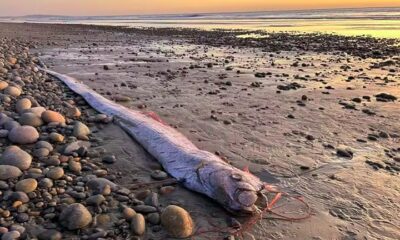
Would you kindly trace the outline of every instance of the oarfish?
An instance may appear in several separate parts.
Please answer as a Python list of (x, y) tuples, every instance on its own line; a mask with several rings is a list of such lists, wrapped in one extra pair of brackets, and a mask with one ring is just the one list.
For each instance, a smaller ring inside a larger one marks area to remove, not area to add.
[(232, 212), (241, 213), (253, 213), (257, 210), (256, 201), (261, 197), (260, 193), (264, 188), (263, 182), (258, 178), (248, 172), (240, 170), (227, 163), (217, 156), (207, 151), (200, 150), (189, 140), (175, 129), (140, 112), (125, 107), (105, 98), (74, 78), (45, 69), (43, 70), (64, 82), (70, 89), (81, 96), (97, 111), (113, 117), (120, 126), (149, 152), (154, 157), (159, 161), (165, 170), (187, 188), (194, 191), (204, 194), (221, 204), (227, 209)]

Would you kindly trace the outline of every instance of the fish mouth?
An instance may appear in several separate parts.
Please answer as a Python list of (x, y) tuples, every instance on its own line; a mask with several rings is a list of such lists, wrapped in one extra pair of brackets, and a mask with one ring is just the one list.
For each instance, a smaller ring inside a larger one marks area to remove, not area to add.
[(230, 208), (230, 212), (233, 212), (238, 215), (250, 215), (256, 213), (259, 208), (255, 205), (258, 203), (263, 199), (263, 197), (261, 193), (261, 189), (260, 191), (251, 190), (247, 189), (237, 189), (234, 195), (235, 202), (240, 205), (238, 209), (234, 209)]

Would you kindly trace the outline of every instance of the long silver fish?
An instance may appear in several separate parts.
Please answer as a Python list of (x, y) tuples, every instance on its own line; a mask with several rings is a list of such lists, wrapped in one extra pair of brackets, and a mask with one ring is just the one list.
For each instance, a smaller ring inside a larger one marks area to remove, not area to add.
[(125, 107), (105, 98), (74, 78), (45, 69), (43, 70), (64, 82), (71, 90), (80, 95), (97, 111), (114, 117), (122, 128), (138, 142), (154, 157), (159, 161), (165, 170), (187, 188), (194, 191), (204, 194), (223, 205), (228, 211), (239, 213), (253, 213), (257, 210), (256, 203), (259, 197), (261, 197), (260, 193), (264, 188), (264, 184), (260, 179), (249, 173), (238, 169), (225, 162), (217, 156), (209, 152), (198, 149), (195, 145), (184, 136), (173, 128), (166, 125), (140, 112)]

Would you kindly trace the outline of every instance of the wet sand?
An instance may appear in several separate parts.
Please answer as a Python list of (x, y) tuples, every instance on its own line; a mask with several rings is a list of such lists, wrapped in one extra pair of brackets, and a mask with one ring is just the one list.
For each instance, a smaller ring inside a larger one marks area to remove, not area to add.
[[(288, 192), (303, 196), (313, 209), (312, 218), (297, 222), (262, 220), (249, 232), (254, 239), (399, 239), (400, 211), (399, 150), (400, 125), (397, 120), (400, 113), (398, 99), (392, 101), (375, 96), (383, 92), (400, 98), (399, 83), (400, 60), (396, 55), (399, 49), (387, 45), (392, 43), (372, 40), (334, 37), (299, 36), (295, 37), (273, 36), (274, 42), (260, 39), (234, 39), (230, 34), (214, 33), (209, 35), (194, 31), (160, 30), (130, 30), (102, 27), (28, 24), (0, 24), (0, 32), (2, 36), (30, 41), (37, 47), (33, 50), (50, 69), (79, 79), (100, 93), (129, 107), (157, 113), (166, 123), (175, 127), (202, 149), (217, 153), (239, 168), (248, 167), (252, 173)], [(95, 133), (105, 138), (103, 147), (118, 156), (119, 161), (111, 167), (122, 175), (115, 181), (122, 185), (150, 181), (150, 171), (160, 166), (143, 149), (113, 124)], [(161, 198), (162, 205), (176, 201), (190, 211), (197, 225), (210, 227), (210, 219), (224, 226), (229, 214), (207, 198), (178, 187), (172, 194)], [(149, 230), (148, 238), (159, 239), (163, 236)], [(323, 41), (330, 41), (334, 47), (329, 47)], [(338, 44), (355, 43), (352, 47)], [(288, 214), (284, 206), (278, 210)], [(302, 214), (299, 208), (293, 215)], [(238, 218), (244, 223), (246, 218)]]

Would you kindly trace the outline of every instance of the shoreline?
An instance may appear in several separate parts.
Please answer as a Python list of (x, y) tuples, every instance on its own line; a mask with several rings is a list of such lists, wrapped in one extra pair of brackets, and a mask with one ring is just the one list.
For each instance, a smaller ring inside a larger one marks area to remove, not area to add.
[[(276, 184), (283, 190), (305, 196), (315, 213), (311, 219), (293, 223), (279, 221), (263, 220), (246, 235), (249, 239), (283, 239), (304, 238), (327, 239), (333, 236), (339, 239), (353, 236), (379, 238), (380, 234), (388, 239), (397, 237), (395, 227), (378, 221), (386, 219), (396, 224), (400, 219), (386, 210), (391, 209), (395, 212), (397, 208), (390, 200), (399, 197), (396, 180), (398, 176), (396, 145), (400, 130), (396, 120), (398, 116), (398, 100), (388, 100), (392, 96), (399, 96), (398, 88), (400, 61), (378, 40), (348, 38), (362, 47), (354, 49), (344, 49), (338, 53), (320, 44), (327, 39), (336, 40), (338, 37), (318, 36), (294, 37), (283, 34), (274, 35), (266, 42), (234, 39), (231, 33), (172, 30), (123, 30), (116, 28), (77, 26), (61, 26), (33, 24), (0, 24), (0, 32), (11, 39), (21, 39), (38, 47), (31, 50), (52, 69), (76, 77), (103, 95), (129, 107), (155, 112), (169, 124), (175, 127), (202, 149), (217, 153), (238, 168), (249, 166), (251, 172), (263, 179), (270, 179), (271, 174), (280, 180)], [(152, 180), (149, 175), (160, 166), (122, 132), (110, 124), (95, 130), (93, 134), (103, 139), (104, 148), (118, 159), (111, 167), (123, 173), (115, 181), (123, 186)], [(162, 206), (177, 202), (191, 213), (196, 226), (209, 228), (209, 217), (225, 226), (231, 216), (210, 200), (186, 190), (176, 185), (172, 195), (160, 195), (159, 200)], [(157, 238), (166, 234), (156, 225), (150, 225), (145, 237)], [(380, 49), (382, 54), (362, 53), (365, 48)], [(388, 200), (375, 197), (382, 192), (386, 193)], [(380, 93), (388, 93), (389, 96), (375, 97)], [(305, 41), (309, 47), (298, 47)], [(295, 211), (300, 211), (299, 206), (291, 206)], [(289, 41), (281, 46), (279, 40)], [(62, 230), (63, 234), (76, 234)], [(159, 189), (150, 188), (157, 194)], [(127, 233), (127, 229), (123, 229), (121, 234)], [(237, 218), (244, 223), (247, 219)]]

